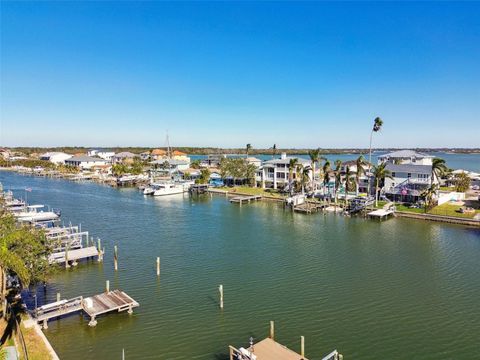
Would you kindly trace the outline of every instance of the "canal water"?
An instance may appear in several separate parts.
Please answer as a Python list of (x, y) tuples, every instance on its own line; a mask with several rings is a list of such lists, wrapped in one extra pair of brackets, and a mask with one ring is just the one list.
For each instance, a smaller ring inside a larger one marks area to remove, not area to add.
[[(227, 359), (228, 345), (247, 346), (250, 336), (259, 341), (268, 335), (269, 320), (275, 320), (276, 340), (299, 352), (301, 334), (306, 338), (306, 357), (317, 360), (336, 348), (348, 359), (468, 359), (480, 357), (479, 337), (480, 333), (480, 229), (405, 219), (392, 219), (381, 222), (330, 214), (303, 215), (290, 213), (274, 203), (260, 202), (239, 207), (219, 196), (194, 198), (182, 195), (163, 198), (144, 197), (135, 189), (116, 189), (101, 185), (25, 176), (0, 171), (0, 180), (6, 188), (13, 189), (18, 197), (23, 197), (25, 187), (33, 190), (27, 194), (29, 203), (44, 203), (61, 210), (65, 222), (79, 223), (94, 236), (101, 238), (106, 247), (105, 261), (84, 263), (68, 271), (60, 270), (45, 290), (38, 288), (37, 295), (40, 303), (55, 300), (57, 291), (65, 298), (101, 293), (108, 278), (112, 288), (121, 288), (141, 304), (130, 317), (126, 312), (100, 317), (96, 328), (89, 328), (87, 319), (77, 315), (50, 322), (46, 335), (62, 359), (120, 359), (123, 348), (127, 359)], [(221, 311), (218, 305), (218, 284), (224, 284), (225, 308)], [(113, 245), (119, 247), (119, 272), (113, 270)], [(161, 256), (161, 275), (158, 281), (155, 272), (155, 258)]]

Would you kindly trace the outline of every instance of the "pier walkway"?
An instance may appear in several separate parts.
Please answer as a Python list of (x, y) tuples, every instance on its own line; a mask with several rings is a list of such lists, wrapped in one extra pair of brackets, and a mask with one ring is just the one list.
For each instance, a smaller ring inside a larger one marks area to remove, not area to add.
[(394, 214), (394, 212), (393, 210), (379, 209), (368, 213), (368, 216), (371, 217), (376, 217), (382, 219), (387, 217), (392, 214)]
[(71, 261), (71, 262), (75, 263), (80, 260), (86, 259), (92, 257), (98, 257), (99, 253), (98, 249), (94, 246), (86, 247), (65, 251), (62, 251), (54, 253), (49, 256), (49, 263), (55, 263), (59, 264), (64, 263)]
[(81, 296), (70, 299), (62, 300), (47, 304), (37, 308), (33, 314), (35, 321), (39, 322), (43, 322), (43, 327), (48, 328), (47, 323), (50, 319), (70, 314), (75, 312), (82, 311), (87, 314), (90, 318), (89, 326), (94, 326), (97, 324), (96, 317), (106, 313), (115, 311), (119, 312), (126, 311), (130, 314), (133, 312), (133, 308), (138, 307), (139, 303), (122, 291), (118, 290), (113, 290), (90, 297), (85, 298)]
[(230, 199), (230, 202), (235, 203), (239, 203), (241, 206), (243, 202), (246, 202), (250, 203), (251, 201), (255, 201), (263, 199), (261, 195), (253, 195), (251, 196), (237, 196)]

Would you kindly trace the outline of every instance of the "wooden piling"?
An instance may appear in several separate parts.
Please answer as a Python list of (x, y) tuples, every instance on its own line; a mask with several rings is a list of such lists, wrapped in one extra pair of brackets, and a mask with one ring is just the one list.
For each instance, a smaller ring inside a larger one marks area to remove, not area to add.
[(56, 294), (57, 300), (58, 303), (61, 299), (61, 294), (59, 293)]
[(68, 243), (65, 249), (65, 269), (71, 268), (70, 267), (68, 260)]
[(98, 256), (97, 260), (99, 261), (97, 262), (101, 262), (103, 259), (103, 257), (101, 245), (101, 239), (99, 238), (97, 238)]
[(270, 337), (273, 341), (274, 339), (274, 321), (270, 321)]
[(223, 309), (224, 305), (223, 287), (223, 286), (224, 285), (219, 285), (220, 301), (220, 308)]
[(301, 355), (303, 359), (305, 356), (305, 343), (304, 336), (301, 336)]
[(110, 291), (110, 284), (109, 280), (106, 280), (106, 293), (109, 293)]
[(160, 276), (160, 257), (157, 257), (156, 260), (156, 272), (157, 276)]
[(116, 245), (114, 247), (114, 270), (117, 271), (118, 271), (118, 249)]

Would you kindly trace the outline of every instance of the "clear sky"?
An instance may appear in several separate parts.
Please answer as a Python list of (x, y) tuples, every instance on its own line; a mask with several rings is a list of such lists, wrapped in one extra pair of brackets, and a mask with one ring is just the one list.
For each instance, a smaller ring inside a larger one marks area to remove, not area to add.
[(384, 119), (384, 128), (374, 141), (377, 147), (480, 147), (480, 2), (405, 2), (401, 3), (381, 2), (262, 2), (194, 2), (11, 2), (1, 1), (1, 53), (0, 146), (54, 146), (73, 145), (96, 146), (164, 146), (167, 129), (173, 146), (204, 146), (243, 147), (247, 142), (260, 149), (276, 143), (278, 147), (368, 147), (370, 126), (377, 115)]

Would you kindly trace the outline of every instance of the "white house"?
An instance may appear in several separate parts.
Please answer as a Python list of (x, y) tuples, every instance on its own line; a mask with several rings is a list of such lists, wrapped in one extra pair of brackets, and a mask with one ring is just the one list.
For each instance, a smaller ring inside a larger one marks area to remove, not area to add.
[(259, 159), (254, 157), (247, 157), (246, 159), (247, 163), (255, 165), (256, 168), (259, 168), (262, 164), (262, 160)]
[[(257, 171), (256, 180), (260, 182), (263, 188), (268, 187), (272, 187), (276, 189), (279, 187), (284, 187), (288, 184), (289, 178), (289, 164), (291, 159), (297, 159), (299, 165), (308, 166), (310, 165), (310, 161), (306, 159), (302, 158), (294, 157), (287, 157), (285, 153), (282, 153), (280, 159), (274, 159), (266, 161), (263, 164)], [(296, 171), (293, 171), (293, 179), (297, 178), (296, 177)], [(312, 176), (310, 171), (310, 177)]]
[(117, 154), (116, 154), (111, 157), (112, 163), (127, 162), (133, 162), (133, 160), (137, 155), (134, 154), (130, 152), (121, 152)]
[(48, 152), (41, 155), (40, 156), (40, 160), (49, 161), (56, 164), (64, 164), (66, 160), (72, 157), (72, 155), (64, 153), (65, 152)]
[[(429, 187), (432, 182), (432, 165), (433, 156), (423, 154), (410, 150), (403, 150), (383, 155), (379, 157), (379, 164), (386, 163), (386, 169), (391, 172), (392, 179), (385, 178), (384, 192), (387, 197), (393, 200), (408, 202), (415, 202), (419, 200), (423, 191)], [(433, 183), (438, 185), (438, 179), (434, 177)]]
[(91, 157), (95, 157), (95, 156), (103, 159), (107, 161), (111, 161), (112, 158), (115, 154), (116, 153), (112, 151), (100, 150), (96, 149), (92, 149), (87, 152), (87, 155)]
[(401, 150), (385, 154), (378, 157), (378, 164), (385, 163), (405, 164), (424, 165), (432, 165), (433, 156), (426, 154), (416, 152), (412, 150)]
[(66, 160), (65, 159), (65, 164), (78, 167), (82, 169), (90, 169), (95, 166), (103, 165), (107, 165), (107, 161), (103, 159), (95, 157), (85, 156), (87, 155), (83, 155), (79, 156), (74, 156)]

